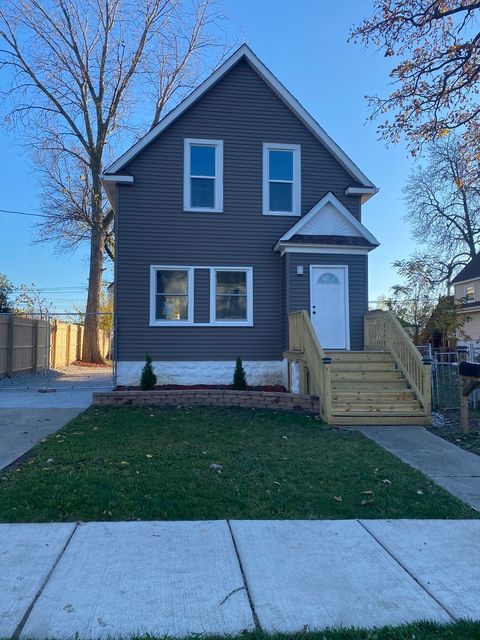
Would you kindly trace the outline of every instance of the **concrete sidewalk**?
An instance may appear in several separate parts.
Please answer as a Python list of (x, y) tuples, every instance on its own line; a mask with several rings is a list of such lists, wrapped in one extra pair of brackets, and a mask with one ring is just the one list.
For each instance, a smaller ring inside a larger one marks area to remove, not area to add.
[(254, 629), (289, 632), (344, 626), (370, 627), (429, 619), (444, 623), (461, 618), (480, 619), (480, 521), (354, 520), (346, 521), (259, 521), (143, 522), (70, 524), (0, 524), (0, 637), (68, 639), (77, 634), (80, 640), (143, 634), (181, 636), (196, 634), (235, 634)]
[(357, 429), (381, 446), (411, 466), (419, 470), (449, 492), (474, 508), (480, 511), (480, 457), (461, 448), (433, 434), (422, 427), (366, 427)]

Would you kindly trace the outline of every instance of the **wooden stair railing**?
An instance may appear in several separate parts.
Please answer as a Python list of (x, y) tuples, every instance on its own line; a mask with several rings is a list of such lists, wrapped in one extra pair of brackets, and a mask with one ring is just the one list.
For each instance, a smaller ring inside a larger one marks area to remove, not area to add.
[(431, 367), (429, 362), (425, 361), (399, 321), (390, 311), (383, 311), (377, 310), (366, 313), (364, 320), (364, 343), (366, 351), (386, 351), (390, 352), (399, 368), (418, 398), (427, 418), (431, 418)]
[[(326, 355), (321, 346), (307, 311), (303, 310), (289, 314), (289, 351), (285, 354), (289, 362), (296, 361), (301, 362), (303, 366), (303, 372), (300, 391), (304, 393), (310, 393), (319, 397), (320, 409), (320, 416), (327, 424), (331, 422), (332, 415), (330, 362), (331, 358)], [(306, 388), (306, 374), (308, 370), (308, 383), (309, 389)]]

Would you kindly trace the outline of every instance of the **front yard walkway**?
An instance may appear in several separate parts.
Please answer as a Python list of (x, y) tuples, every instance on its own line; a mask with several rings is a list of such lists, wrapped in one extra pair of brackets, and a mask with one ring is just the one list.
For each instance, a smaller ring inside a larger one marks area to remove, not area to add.
[(456, 446), (421, 427), (389, 427), (368, 427), (360, 429), (364, 434), (408, 464), (422, 472), (448, 491), (476, 509), (480, 511), (480, 457)]
[[(240, 634), (245, 631), (296, 632), (345, 626), (366, 627), (401, 624), (425, 619), (445, 624), (462, 619), (480, 620), (480, 521), (362, 520), (338, 521), (219, 521), (191, 522), (130, 522), (75, 524), (22, 524), (0, 525), (1, 570), (0, 575), (0, 637), (64, 640), (152, 635), (157, 637), (220, 634)], [(454, 638), (476, 637), (472, 635), (427, 635)], [(428, 637), (414, 632), (401, 638)]]

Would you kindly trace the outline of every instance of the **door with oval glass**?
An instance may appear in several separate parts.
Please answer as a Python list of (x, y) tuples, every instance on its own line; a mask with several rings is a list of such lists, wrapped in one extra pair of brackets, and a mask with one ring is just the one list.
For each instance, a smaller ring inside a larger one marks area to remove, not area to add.
[(349, 322), (348, 299), (348, 266), (311, 266), (310, 279), (311, 320), (323, 349), (349, 349)]

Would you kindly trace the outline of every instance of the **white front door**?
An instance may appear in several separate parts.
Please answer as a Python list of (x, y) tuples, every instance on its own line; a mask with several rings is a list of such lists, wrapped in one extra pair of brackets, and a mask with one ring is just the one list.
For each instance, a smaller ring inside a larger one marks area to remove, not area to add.
[(327, 349), (349, 349), (348, 288), (348, 268), (344, 266), (311, 266), (311, 281), (311, 318), (322, 348)]

